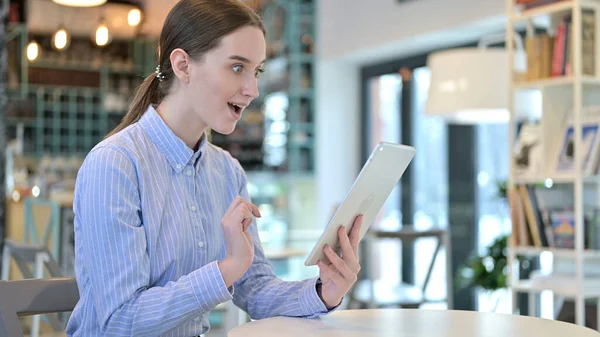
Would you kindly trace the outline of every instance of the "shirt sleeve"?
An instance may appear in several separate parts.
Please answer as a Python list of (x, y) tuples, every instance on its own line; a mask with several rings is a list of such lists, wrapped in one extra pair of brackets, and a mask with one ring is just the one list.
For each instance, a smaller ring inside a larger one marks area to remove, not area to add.
[(78, 175), (75, 196), (75, 211), (76, 247), (83, 272), (78, 280), (81, 285), (90, 288), (98, 318), (98, 324), (103, 336), (141, 336), (160, 335), (214, 308), (219, 304), (232, 298), (233, 288), (227, 289), (216, 261), (163, 286), (151, 286), (150, 281), (150, 264), (144, 227), (137, 174), (131, 158), (121, 148), (104, 147), (96, 149), (89, 154)]
[[(265, 256), (258, 234), (256, 222), (253, 222), (249, 229), (254, 241), (254, 261), (243, 277), (234, 284), (235, 290), (233, 297), (234, 304), (249, 314), (252, 319), (259, 319), (276, 316), (283, 316), (309, 318), (315, 318), (331, 312), (337, 310), (339, 306), (329, 310), (317, 294), (316, 285), (320, 281), (318, 277), (300, 281), (284, 281), (277, 278), (270, 263)], [(238, 170), (240, 177), (240, 195), (246, 200), (251, 200), (247, 188), (247, 177), (239, 165)]]

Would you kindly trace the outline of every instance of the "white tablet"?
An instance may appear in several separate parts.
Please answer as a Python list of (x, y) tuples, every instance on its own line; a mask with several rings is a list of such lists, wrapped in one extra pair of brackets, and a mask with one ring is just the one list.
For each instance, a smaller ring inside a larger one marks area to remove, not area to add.
[(339, 251), (338, 228), (343, 225), (349, 234), (356, 216), (362, 213), (364, 217), (360, 235), (361, 240), (374, 221), (381, 208), (398, 182), (415, 155), (416, 151), (414, 147), (386, 142), (380, 142), (375, 148), (364, 165), (342, 204), (337, 209), (321, 236), (305, 261), (306, 266), (316, 265), (319, 260), (327, 263), (331, 262), (322, 251), (327, 243), (336, 251)]

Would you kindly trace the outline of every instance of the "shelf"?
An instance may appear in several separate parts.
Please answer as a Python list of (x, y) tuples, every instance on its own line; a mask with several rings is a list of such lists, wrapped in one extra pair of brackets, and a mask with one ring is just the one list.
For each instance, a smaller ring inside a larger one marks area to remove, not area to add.
[(6, 122), (8, 126), (15, 126), (19, 124), (23, 124), (25, 126), (33, 127), (37, 126), (37, 121), (35, 117), (14, 117), (10, 116), (12, 117), (6, 117)]
[[(518, 255), (537, 256), (545, 252), (549, 252), (558, 257), (569, 257), (576, 258), (577, 254), (574, 249), (569, 249), (546, 247), (532, 247), (520, 246), (518, 247), (513, 247), (512, 250)], [(600, 259), (600, 250), (596, 250), (584, 249), (582, 256), (587, 259)]]
[[(548, 179), (552, 180), (552, 184), (566, 184), (575, 183), (575, 175), (556, 175), (554, 176), (550, 175), (548, 176), (525, 176), (521, 177), (517, 176), (513, 179), (515, 184), (545, 184)], [(591, 176), (586, 176), (582, 177), (583, 183), (600, 183), (600, 176), (596, 175)]]
[[(554, 14), (567, 13), (573, 9), (575, 5), (576, 1), (574, 0), (563, 0), (558, 2), (557, 2), (546, 5), (544, 5), (514, 13), (510, 18), (513, 22), (517, 22), (522, 21), (531, 20), (535, 18), (545, 16), (549, 16)], [(600, 7), (599, 3), (592, 0), (577, 0), (581, 3), (581, 8), (586, 9), (595, 9)]]
[[(508, 287), (514, 291), (530, 293), (538, 293), (544, 291), (551, 291), (558, 295), (562, 295), (568, 297), (576, 297), (578, 293), (576, 278), (571, 277), (568, 282), (559, 282), (561, 281), (553, 282), (549, 280), (552, 278), (548, 278), (548, 281), (535, 280), (521, 280)], [(584, 280), (584, 284), (581, 294), (586, 298), (596, 298), (600, 296), (600, 284), (586, 280)]]
[(29, 68), (41, 68), (65, 70), (70, 70), (94, 72), (98, 72), (104, 70), (108, 71), (110, 73), (115, 73), (124, 75), (128, 74), (133, 75), (138, 75), (140, 68), (136, 69), (134, 66), (122, 65), (108, 65), (104, 62), (92, 62), (70, 61), (37, 60), (29, 62)]
[[(574, 85), (576, 79), (572, 76), (564, 76), (562, 77), (556, 77), (543, 79), (534, 81), (519, 83), (514, 83), (514, 88), (518, 90), (523, 90), (542, 89), (547, 88)], [(600, 85), (600, 79), (592, 76), (581, 76), (581, 83), (584, 85)]]

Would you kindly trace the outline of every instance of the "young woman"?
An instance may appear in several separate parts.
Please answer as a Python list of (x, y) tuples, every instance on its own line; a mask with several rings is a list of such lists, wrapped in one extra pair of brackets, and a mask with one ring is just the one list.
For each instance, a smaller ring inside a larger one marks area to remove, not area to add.
[(335, 310), (354, 283), (360, 268), (357, 251), (362, 218), (358, 216), (349, 237), (342, 229), (339, 233), (342, 251), (339, 256), (329, 248), (324, 249), (331, 264), (319, 263), (319, 277), (297, 282), (285, 282), (277, 279), (262, 250), (254, 220), (261, 213), (250, 201), (246, 186), (247, 178), (240, 164), (226, 152), (206, 141), (205, 130), (212, 129), (227, 135), (233, 131), (245, 108), (258, 95), (257, 82), (265, 57), (265, 30), (258, 16), (237, 0), (180, 0), (166, 18), (160, 37), (158, 70), (144, 81), (122, 123), (89, 153), (78, 174), (74, 200), (75, 222), (76, 270), (80, 299), (68, 322), (68, 336), (196, 336), (209, 331), (208, 313), (218, 305), (231, 299), (254, 319), (280, 315), (311, 318)]

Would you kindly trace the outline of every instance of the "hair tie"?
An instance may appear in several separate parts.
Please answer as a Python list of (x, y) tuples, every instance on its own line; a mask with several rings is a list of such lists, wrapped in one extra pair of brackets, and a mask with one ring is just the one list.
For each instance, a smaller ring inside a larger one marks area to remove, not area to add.
[(162, 73), (160, 69), (160, 65), (157, 65), (155, 72), (156, 74), (157, 79), (158, 77), (159, 82), (161, 82), (166, 79), (166, 76)]

